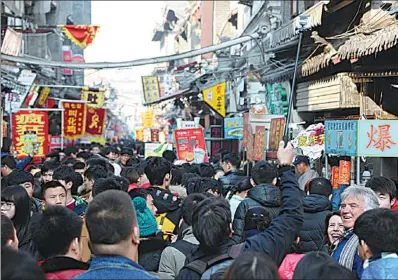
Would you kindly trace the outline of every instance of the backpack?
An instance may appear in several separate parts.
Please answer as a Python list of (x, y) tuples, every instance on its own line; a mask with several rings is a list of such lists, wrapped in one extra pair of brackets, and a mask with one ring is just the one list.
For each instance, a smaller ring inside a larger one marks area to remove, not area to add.
[(245, 243), (234, 245), (229, 248), (227, 253), (217, 256), (208, 261), (196, 260), (192, 262), (184, 267), (187, 268), (201, 275), (201, 279), (205, 279), (207, 280), (211, 279), (211, 276), (217, 272), (223, 271), (231, 265), (234, 259), (238, 257), (242, 251), (244, 247)]
[(190, 255), (192, 251), (198, 247), (198, 245), (196, 245), (184, 240), (179, 240), (175, 242), (168, 245), (168, 247), (172, 247), (176, 249), (181, 252), (184, 256), (186, 256)]

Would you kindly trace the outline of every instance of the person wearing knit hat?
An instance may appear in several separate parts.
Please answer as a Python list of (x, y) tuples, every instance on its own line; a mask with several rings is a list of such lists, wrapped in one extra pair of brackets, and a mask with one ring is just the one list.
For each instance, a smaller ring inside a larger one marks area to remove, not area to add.
[(140, 237), (147, 237), (156, 234), (158, 227), (156, 219), (147, 206), (146, 200), (141, 197), (137, 197), (133, 199), (133, 204), (136, 210), (136, 214), (139, 227), (140, 235)]
[(157, 233), (158, 227), (157, 222), (155, 217), (152, 213), (147, 206), (146, 198), (138, 197), (133, 198), (133, 204), (136, 210), (136, 215), (138, 223), (140, 234), (140, 243), (138, 249), (138, 263), (147, 271), (152, 272), (156, 272), (158, 271), (161, 255), (164, 249), (168, 244), (163, 238), (162, 232)]

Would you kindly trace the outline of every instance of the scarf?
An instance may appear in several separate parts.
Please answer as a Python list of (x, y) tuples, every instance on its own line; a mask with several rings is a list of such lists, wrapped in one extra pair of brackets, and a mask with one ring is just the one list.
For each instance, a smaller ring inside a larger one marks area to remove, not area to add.
[(359, 241), (358, 236), (354, 234), (352, 229), (347, 231), (344, 237), (345, 238), (349, 237), (347, 236), (351, 234), (352, 234), (344, 246), (341, 253), (339, 260), (339, 264), (349, 269), (350, 270), (352, 270), (354, 262), (355, 255), (357, 254), (357, 250), (359, 245)]

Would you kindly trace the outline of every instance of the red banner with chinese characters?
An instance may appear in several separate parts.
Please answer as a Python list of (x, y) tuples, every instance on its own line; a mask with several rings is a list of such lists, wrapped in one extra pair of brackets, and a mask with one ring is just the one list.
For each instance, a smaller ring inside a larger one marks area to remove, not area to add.
[(85, 133), (86, 115), (86, 106), (84, 103), (64, 102), (63, 101), (64, 115), (63, 134), (65, 139), (75, 140), (83, 137)]
[(12, 121), (13, 140), (18, 157), (22, 158), (27, 156), (34, 150), (36, 150), (36, 157), (41, 157), (45, 156), (48, 152), (48, 116), (46, 112), (30, 111), (20, 111), (12, 115), (13, 120)]
[(174, 131), (175, 135), (175, 139), (177, 155), (178, 159), (188, 161), (186, 162), (199, 163), (208, 162), (208, 156), (204, 138), (203, 128), (194, 128), (192, 129), (177, 129)]
[(247, 147), (247, 152), (246, 157), (248, 161), (252, 162), (254, 159), (253, 160), (254, 146), (254, 137), (252, 131), (252, 127), (249, 123), (248, 127), (247, 132), (248, 130), (248, 138)]
[(342, 160), (339, 163), (339, 184), (342, 184), (349, 185), (350, 183), (351, 163), (350, 161), (346, 161)]
[(89, 25), (60, 25), (64, 34), (74, 43), (79, 46), (79, 47), (84, 48), (91, 45), (92, 44), (99, 29), (99, 26)]
[(332, 168), (332, 174), (331, 181), (333, 190), (338, 190), (340, 188), (339, 185), (339, 167), (336, 166)]
[(159, 129), (151, 129), (151, 142), (159, 142)]
[(106, 109), (87, 108), (86, 111), (87, 111), (86, 118), (86, 134), (88, 134), (94, 136), (100, 136), (103, 134), (105, 121), (106, 117)]
[(271, 120), (270, 126), (269, 143), (269, 151), (278, 151), (280, 141), (282, 140), (284, 131), (285, 123), (285, 118), (274, 118), (272, 119)]
[(263, 126), (256, 126), (256, 131), (255, 135), (254, 146), (253, 159), (256, 161), (264, 160), (265, 142), (265, 127)]
[(249, 132), (248, 128), (249, 124), (249, 113), (244, 113), (243, 116), (244, 121), (243, 138), (243, 142), (242, 144), (244, 148), (247, 148), (248, 142), (248, 136)]

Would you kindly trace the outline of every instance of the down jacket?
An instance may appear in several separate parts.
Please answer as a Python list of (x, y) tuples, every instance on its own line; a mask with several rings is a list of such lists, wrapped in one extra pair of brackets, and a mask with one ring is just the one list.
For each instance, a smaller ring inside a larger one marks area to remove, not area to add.
[(321, 250), (323, 246), (325, 226), (325, 218), (330, 212), (331, 207), (331, 203), (327, 197), (321, 195), (313, 194), (307, 196), (303, 198), (304, 217), (304, 222), (301, 230), (299, 235), (300, 239), (300, 248), (302, 253), (313, 251), (317, 251)]
[(228, 172), (227, 172), (224, 176), (220, 177), (219, 180), (222, 186), (223, 197), (224, 196), (226, 196), (229, 191), (235, 186), (244, 178), (246, 177), (244, 173), (240, 170), (232, 170)]
[(280, 196), (281, 196), (280, 189), (270, 184), (261, 184), (256, 186), (248, 192), (247, 198), (242, 201), (237, 208), (233, 222), (233, 240), (238, 243), (243, 242), (242, 237), (245, 225), (245, 218), (246, 214), (250, 209), (258, 207), (264, 207), (270, 214), (273, 219), (279, 214), (281, 201)]

